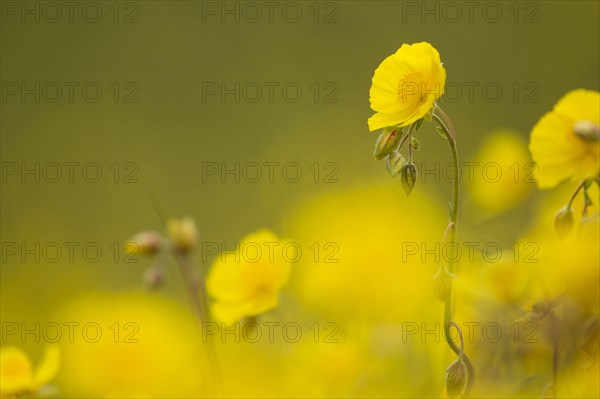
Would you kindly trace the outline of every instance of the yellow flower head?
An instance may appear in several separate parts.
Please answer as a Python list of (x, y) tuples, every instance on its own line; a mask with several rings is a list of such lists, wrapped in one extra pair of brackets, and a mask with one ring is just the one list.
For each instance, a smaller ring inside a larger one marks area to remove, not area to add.
[(432, 108), (436, 100), (443, 95), (446, 76), (446, 71), (442, 65), (438, 51), (430, 43), (422, 42), (410, 45), (405, 44), (394, 54), (388, 57), (379, 65), (374, 74), (370, 91), (370, 101), (371, 107), (376, 113), (368, 120), (369, 130), (374, 131), (383, 127), (396, 126), (406, 126), (424, 117)]
[(51, 345), (45, 348), (44, 355), (37, 369), (34, 370), (29, 358), (19, 349), (15, 347), (4, 347), (0, 349), (0, 397), (9, 397), (30, 394), (34, 394), (44, 385), (50, 382), (56, 375), (59, 367), (60, 359), (60, 353), (57, 345)]
[(218, 320), (228, 323), (233, 323), (245, 317), (255, 316), (277, 307), (279, 292), (289, 278), (291, 266), (292, 248), (289, 255), (286, 254), (289, 247), (269, 230), (263, 229), (244, 237), (237, 247), (235, 254), (222, 254), (215, 259), (207, 279), (207, 289), (209, 294), (215, 301), (212, 305), (211, 310), (214, 317)]
[(536, 176), (538, 180), (538, 185), (542, 188), (552, 188), (565, 179), (581, 180), (598, 176), (600, 169), (599, 157), (600, 151), (599, 131), (600, 117), (600, 93), (596, 91), (580, 89), (571, 91), (561, 98), (552, 111), (544, 115), (533, 128), (530, 139), (530, 149), (533, 158), (540, 168)]

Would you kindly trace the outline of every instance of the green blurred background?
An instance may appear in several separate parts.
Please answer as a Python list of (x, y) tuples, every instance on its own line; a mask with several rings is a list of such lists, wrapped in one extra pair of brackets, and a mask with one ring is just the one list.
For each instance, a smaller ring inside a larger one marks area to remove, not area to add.
[[(294, 2), (293, 9), (303, 12), (297, 23), (287, 22), (281, 13), (285, 2), (275, 8), (271, 23), (264, 2), (258, 2), (263, 17), (255, 24), (243, 20), (255, 15), (245, 2), (162, 1), (96, 2), (103, 14), (98, 23), (85, 22), (78, 7), (70, 24), (64, 7), (59, 22), (21, 20), (20, 7), (44, 7), (44, 2), (3, 2), (0, 69), (3, 93), (0, 126), (3, 169), (9, 164), (98, 162), (104, 174), (98, 183), (86, 183), (77, 167), (73, 183), (68, 181), (65, 166), (59, 183), (22, 181), (20, 174), (3, 176), (1, 197), (2, 243), (93, 242), (101, 244), (103, 254), (99, 263), (84, 262), (78, 249), (73, 263), (66, 261), (66, 253), (58, 263), (22, 261), (19, 255), (2, 254), (0, 308), (3, 320), (47, 320), (55, 307), (88, 290), (118, 291), (139, 287), (146, 260), (136, 264), (123, 263), (122, 253), (115, 263), (110, 246), (143, 229), (161, 229), (150, 198), (154, 197), (167, 216), (194, 216), (203, 240), (233, 243), (247, 233), (265, 226), (285, 236), (287, 223), (301, 203), (320, 193), (374, 180), (397, 184), (371, 156), (376, 135), (368, 133), (369, 89), (374, 68), (403, 43), (428, 41), (438, 49), (453, 87), (463, 88), (456, 101), (440, 101), (458, 131), (461, 160), (470, 159), (488, 132), (503, 127), (519, 131), (525, 140), (533, 124), (568, 90), (580, 87), (599, 90), (600, 5), (598, 1), (481, 2), (469, 22), (468, 10), (458, 2), (462, 16), (454, 23), (455, 11), (442, 2), (360, 1)], [(261, 181), (235, 183), (231, 176), (224, 182), (216, 175), (203, 179), (203, 165), (209, 162), (229, 164), (255, 162), (299, 163), (303, 174), (299, 183), (287, 183), (276, 166), (274, 183), (268, 181), (265, 167)], [(203, 100), (205, 82), (236, 84), (277, 82), (273, 102), (268, 101), (265, 85), (261, 101), (254, 103), (228, 95), (223, 103), (218, 94)], [(65, 91), (57, 103), (6, 93), (11, 83), (80, 82), (71, 103)], [(447, 148), (430, 127), (420, 134), (423, 150), (416, 155), (421, 162), (447, 162)], [(442, 215), (450, 185), (428, 182), (417, 189), (436, 196)], [(104, 89), (100, 100), (93, 104), (82, 99), (81, 88), (87, 82), (96, 82)], [(282, 97), (281, 87), (291, 81), (302, 87), (302, 98), (293, 104)], [(497, 103), (486, 99), (482, 87), (490, 82), (503, 89)], [(230, 14), (224, 23), (219, 13), (223, 7), (240, 7), (240, 23)], [(503, 13), (498, 23), (487, 22), (481, 10), (490, 2), (489, 17), (498, 9)], [(176, 298), (184, 299), (176, 276), (168, 288)], [(135, 104), (122, 101), (131, 87), (138, 87)], [(137, 166), (134, 183), (123, 182), (132, 162)], [(335, 182), (322, 182), (330, 170), (326, 164), (335, 163)], [(110, 86), (119, 81), (119, 101), (115, 103)], [(477, 82), (471, 100), (465, 82)], [(120, 173), (117, 184), (110, 166), (117, 163)], [(421, 15), (424, 5), (440, 13)], [(314, 182), (314, 163), (320, 171), (319, 182)], [(138, 20), (134, 23), (123, 23), (126, 14)], [(206, 15), (207, 8), (217, 7), (217, 15)], [(332, 102), (325, 101), (332, 88), (336, 89)], [(416, 5), (417, 15), (406, 13)], [(314, 83), (320, 90), (315, 102)], [(373, 198), (374, 215), (377, 210), (377, 198)], [(16, 4), (17, 14), (7, 13)]]

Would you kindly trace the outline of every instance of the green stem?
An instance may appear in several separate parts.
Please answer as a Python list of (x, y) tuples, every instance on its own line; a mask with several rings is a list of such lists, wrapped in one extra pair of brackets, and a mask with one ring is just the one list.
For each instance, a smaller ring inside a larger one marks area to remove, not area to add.
[(200, 322), (208, 322), (208, 316), (209, 312), (208, 307), (208, 302), (204, 279), (199, 274), (195, 273), (194, 268), (188, 256), (180, 251), (176, 251), (175, 256), (180, 268), (189, 302)]
[[(450, 120), (440, 107), (436, 105), (435, 110), (432, 116), (434, 121), (439, 125), (447, 140), (450, 148), (453, 167), (453, 192), (451, 205), (450, 220), (446, 233), (448, 233), (448, 243), (456, 243), (456, 228), (458, 220), (459, 200), (459, 171), (458, 156), (455, 131)], [(450, 335), (450, 328), (453, 324), (454, 292), (453, 288), (449, 298), (444, 304), (444, 322), (445, 338), (447, 343), (454, 353), (463, 357), (468, 370), (469, 376), (465, 394), (469, 393), (475, 380), (475, 373), (473, 365), (469, 358), (456, 344), (452, 339)], [(448, 271), (454, 274), (455, 270), (454, 261), (448, 260)]]
[(586, 180), (583, 180), (572, 195), (567, 205), (567, 208), (571, 210), (572, 204), (580, 191), (584, 188), (586, 184)]
[[(206, 289), (206, 285), (203, 277), (199, 274), (195, 272), (195, 267), (187, 254), (177, 249), (174, 253), (175, 258), (179, 266), (182, 276), (189, 302), (200, 323), (209, 323), (209, 318), (208, 297)], [(211, 335), (206, 337), (209, 366), (214, 375), (218, 392), (221, 393), (222, 389), (222, 380), (215, 346)]]

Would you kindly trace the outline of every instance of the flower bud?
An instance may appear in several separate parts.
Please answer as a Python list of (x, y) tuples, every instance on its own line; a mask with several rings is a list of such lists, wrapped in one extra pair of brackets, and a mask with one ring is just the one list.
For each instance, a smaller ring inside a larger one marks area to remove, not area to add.
[(415, 132), (419, 130), (421, 127), (424, 121), (424, 118), (422, 118), (414, 122), (414, 130)]
[(376, 160), (380, 160), (391, 153), (395, 148), (403, 132), (399, 129), (386, 128), (380, 135), (377, 141), (374, 155)]
[(464, 392), (467, 385), (468, 377), (468, 370), (465, 363), (460, 359), (458, 359), (447, 368), (446, 373), (445, 385), (446, 393), (449, 398), (456, 398), (464, 395)]
[(166, 227), (168, 236), (176, 248), (182, 251), (187, 251), (193, 248), (197, 243), (198, 239), (198, 235), (195, 223), (191, 218), (183, 218), (181, 219), (168, 219)]
[(445, 268), (441, 268), (433, 277), (433, 292), (434, 296), (442, 302), (447, 302), (450, 298), (452, 292), (454, 275), (445, 270)]
[(398, 174), (401, 170), (406, 161), (402, 154), (398, 152), (394, 152), (388, 156), (386, 165), (387, 163), (388, 170), (392, 176)]
[(142, 232), (135, 235), (129, 240), (124, 244), (124, 250), (129, 254), (137, 255), (138, 254), (148, 255), (155, 254), (160, 250), (162, 239), (161, 234), (155, 231), (145, 231), (147, 232)]
[(565, 205), (556, 215), (554, 221), (554, 225), (556, 234), (559, 240), (563, 239), (569, 234), (573, 227), (574, 223), (574, 218), (572, 209)]
[(407, 196), (410, 194), (416, 182), (417, 172), (415, 165), (411, 161), (403, 165), (400, 173), (402, 185)]
[(418, 151), (419, 150), (421, 146), (420, 141), (415, 137), (413, 136), (412, 135), (410, 144), (413, 149)]

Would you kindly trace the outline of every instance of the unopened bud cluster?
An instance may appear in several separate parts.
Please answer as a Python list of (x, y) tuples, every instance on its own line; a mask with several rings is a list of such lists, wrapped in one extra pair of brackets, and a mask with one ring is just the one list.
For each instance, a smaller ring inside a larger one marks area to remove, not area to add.
[(173, 253), (186, 254), (195, 248), (198, 243), (198, 234), (195, 222), (190, 217), (178, 219), (170, 219), (166, 222), (165, 235), (153, 230), (140, 232), (127, 241), (124, 247), (126, 252), (135, 255), (158, 256), (158, 262), (146, 270), (143, 276), (144, 285), (148, 288), (153, 290), (161, 288), (164, 284), (166, 277), (163, 261), (164, 257), (162, 255), (169, 252)]
[(595, 219), (598, 219), (598, 214), (588, 215), (588, 208), (594, 205), (589, 192), (589, 188), (595, 183), (600, 186), (600, 176), (596, 177), (596, 178), (584, 180), (578, 187), (568, 203), (557, 212), (554, 219), (554, 227), (556, 235), (559, 240), (565, 239), (572, 232), (575, 222), (575, 217), (572, 205), (579, 192), (583, 191), (583, 198), (584, 202), (582, 215), (580, 221), (581, 225), (592, 224)]
[[(398, 127), (392, 127), (384, 128), (377, 140), (375, 148), (374, 156), (376, 160), (381, 160), (385, 159), (387, 168), (392, 177), (397, 175), (400, 177), (402, 186), (407, 196), (411, 193), (415, 185), (417, 177), (417, 170), (415, 165), (412, 160), (412, 151), (420, 149), (421, 145), (418, 139), (412, 135), (413, 130), (417, 131), (423, 123), (423, 119), (421, 119), (409, 127), (408, 131), (404, 132), (402, 128)], [(401, 152), (402, 148), (407, 141), (408, 149), (408, 157), (406, 158)]]

